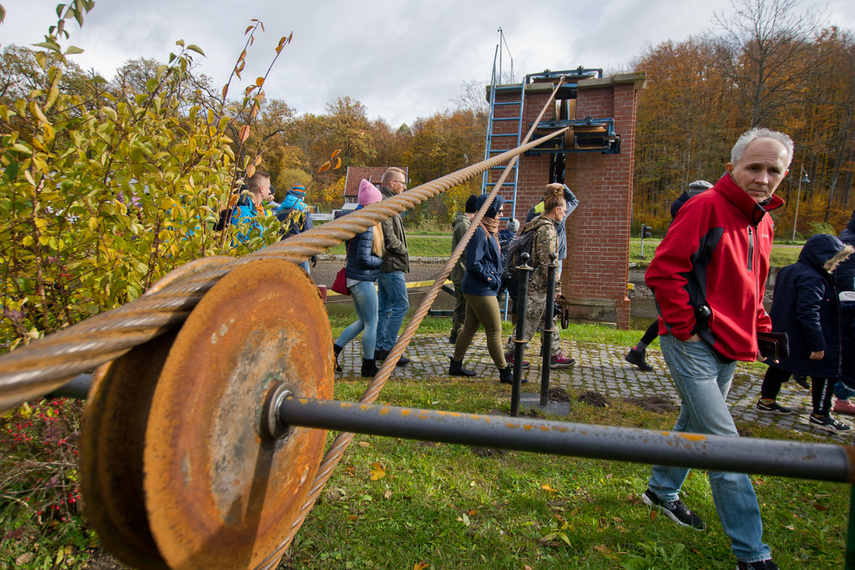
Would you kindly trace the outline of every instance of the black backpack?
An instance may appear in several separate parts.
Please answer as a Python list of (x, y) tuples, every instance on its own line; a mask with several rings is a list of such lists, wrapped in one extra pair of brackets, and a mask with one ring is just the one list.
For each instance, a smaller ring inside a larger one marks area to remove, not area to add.
[(521, 264), (520, 258), (523, 253), (528, 253), (531, 259), (534, 237), (537, 231), (533, 230), (524, 233), (510, 241), (507, 247), (507, 256), (505, 264), (503, 266), (503, 277), (517, 281), (519, 276), (516, 267)]

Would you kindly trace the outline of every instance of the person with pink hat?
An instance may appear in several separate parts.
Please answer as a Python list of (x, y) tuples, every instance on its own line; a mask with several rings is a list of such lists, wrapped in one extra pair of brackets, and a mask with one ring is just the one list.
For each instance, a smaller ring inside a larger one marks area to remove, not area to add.
[[(338, 356), (347, 344), (362, 332), (362, 341), (363, 357), (361, 371), (362, 377), (374, 377), (378, 371), (375, 358), (378, 316), (378, 297), (375, 285), (383, 262), (384, 248), (384, 241), (380, 224), (355, 236), (346, 242), (346, 284), (351, 295), (357, 314), (357, 320), (346, 328), (334, 343), (334, 351), (336, 359), (336, 371), (341, 371), (338, 361)], [(358, 195), (359, 208), (378, 202), (383, 198), (381, 192), (364, 178), (360, 184)]]

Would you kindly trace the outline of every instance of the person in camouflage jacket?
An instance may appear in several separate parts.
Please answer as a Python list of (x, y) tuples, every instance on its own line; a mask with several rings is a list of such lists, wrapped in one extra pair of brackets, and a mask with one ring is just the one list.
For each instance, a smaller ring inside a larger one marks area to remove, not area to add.
[[(553, 330), (550, 368), (562, 368), (574, 365), (574, 360), (564, 355), (562, 350), (560, 336), (554, 324), (554, 315), (545, 315), (548, 272), (550, 261), (550, 254), (557, 254), (559, 241), (557, 231), (558, 223), (564, 220), (567, 204), (563, 195), (564, 186), (560, 184), (549, 184), (547, 188), (547, 196), (545, 200), (543, 213), (526, 224), (523, 233), (536, 232), (532, 246), (532, 257), (531, 264), (534, 269), (529, 283), (526, 305), (526, 319), (524, 331), (524, 341), (530, 341), (538, 327), (542, 330), (548, 328)], [(512, 359), (515, 334), (508, 342), (506, 348), (506, 357)], [(560, 293), (560, 275), (556, 270), (555, 274), (556, 294)]]

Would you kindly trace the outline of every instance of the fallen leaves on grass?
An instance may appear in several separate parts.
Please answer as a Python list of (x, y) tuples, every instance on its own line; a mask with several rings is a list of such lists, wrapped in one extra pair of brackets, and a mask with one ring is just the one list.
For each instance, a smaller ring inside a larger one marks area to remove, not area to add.
[(376, 481), (385, 477), (385, 467), (380, 463), (377, 462), (373, 463), (372, 462), (370, 479), (373, 481)]

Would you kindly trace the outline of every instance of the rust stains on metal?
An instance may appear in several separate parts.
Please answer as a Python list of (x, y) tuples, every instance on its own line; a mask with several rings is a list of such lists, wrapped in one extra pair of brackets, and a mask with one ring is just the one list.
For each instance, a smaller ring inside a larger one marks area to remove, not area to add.
[(167, 566), (160, 553), (151, 532), (144, 499), (143, 480), (143, 460), (146, 428), (153, 394), (162, 368), (178, 330), (137, 347), (127, 354), (98, 369), (86, 402), (80, 444), (80, 461), (79, 468), (88, 522), (97, 532), (103, 546), (123, 562), (132, 567), (165, 570)]
[(295, 264), (272, 258), (243, 265), (220, 280), (199, 303), (176, 337), (155, 391), (146, 433), (144, 486), (152, 533), (163, 557), (171, 568), (252, 569), (279, 545), (298, 516), (323, 454), (326, 431), (292, 427), (286, 436), (272, 442), (260, 434), (259, 414), (271, 387), (280, 382), (297, 397), (331, 399), (334, 374), (329, 322), (313, 282)]

